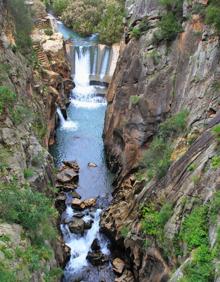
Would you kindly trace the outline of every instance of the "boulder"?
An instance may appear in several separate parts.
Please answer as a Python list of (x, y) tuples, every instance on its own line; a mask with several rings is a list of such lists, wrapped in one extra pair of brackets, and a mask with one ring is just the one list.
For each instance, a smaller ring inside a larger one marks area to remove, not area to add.
[(91, 207), (94, 207), (96, 204), (96, 199), (94, 198), (88, 199), (83, 201), (76, 198), (75, 197), (72, 201), (72, 204), (73, 208), (80, 209), (80, 210), (83, 209)]
[(89, 252), (87, 256), (88, 261), (94, 266), (97, 266), (102, 265), (108, 261), (107, 257), (99, 251), (97, 252)]
[(77, 209), (81, 209), (81, 207), (82, 201), (80, 199), (74, 198), (72, 201), (72, 207)]
[(81, 197), (76, 191), (72, 191), (71, 194), (73, 198), (81, 199)]
[(95, 239), (94, 240), (91, 246), (92, 251), (95, 252), (100, 251), (100, 247), (98, 239), (97, 238)]
[(69, 192), (76, 189), (77, 187), (77, 185), (71, 183), (67, 183), (59, 184), (61, 183), (56, 183), (56, 188), (57, 188), (61, 191)]
[(90, 229), (91, 228), (94, 221), (92, 220), (88, 220), (90, 221), (85, 222), (85, 229)]
[(63, 164), (68, 167), (73, 169), (74, 171), (79, 172), (79, 166), (76, 161), (63, 161)]
[(66, 199), (66, 195), (64, 193), (60, 193), (62, 194), (59, 194), (57, 198), (55, 200), (55, 208), (60, 212), (58, 213), (62, 213), (66, 208), (66, 204), (65, 203)]
[(74, 217), (78, 218), (82, 218), (84, 215), (84, 214), (79, 212), (75, 214), (74, 213)]
[(88, 165), (90, 168), (94, 168), (98, 166), (94, 163), (90, 162), (89, 161)]
[(89, 207), (94, 207), (96, 204), (96, 199), (94, 198), (89, 198), (91, 199), (84, 200), (83, 203), (87, 209)]
[(113, 267), (113, 270), (118, 274), (122, 274), (125, 267), (125, 263), (122, 259), (118, 258), (115, 258), (112, 263)]
[(78, 179), (78, 173), (76, 173), (73, 169), (67, 168), (65, 168), (65, 169), (58, 173), (57, 176), (57, 180), (62, 183), (67, 183), (73, 181), (77, 181)]
[(124, 271), (123, 275), (122, 275), (114, 280), (116, 281), (114, 282), (132, 282), (136, 281), (134, 279), (134, 277), (131, 271), (125, 270), (127, 271)]
[(73, 218), (73, 222), (72, 220), (69, 224), (69, 228), (72, 233), (79, 234), (83, 234), (85, 229), (85, 222), (80, 218)]

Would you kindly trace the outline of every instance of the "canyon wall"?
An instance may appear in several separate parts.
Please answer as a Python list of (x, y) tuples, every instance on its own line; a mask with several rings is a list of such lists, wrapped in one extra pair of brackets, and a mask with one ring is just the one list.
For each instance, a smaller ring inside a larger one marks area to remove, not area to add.
[[(123, 246), (127, 266), (118, 281), (219, 281), (218, 266), (218, 256), (212, 256), (212, 274), (208, 273), (205, 279), (199, 266), (201, 262), (196, 255), (203, 246), (199, 244), (192, 244), (192, 248), (184, 232), (189, 221), (198, 211), (198, 205), (208, 209), (207, 214), (211, 213), (210, 208), (219, 196), (219, 166), (213, 163), (218, 157), (218, 141), (212, 129), (220, 122), (219, 103), (219, 83), (220, 71), (219, 66), (220, 54), (218, 33), (211, 25), (206, 25), (203, 12), (207, 9), (208, 1), (179, 1), (181, 7), (177, 17), (181, 18), (181, 32), (174, 38), (168, 40), (155, 38), (161, 18), (172, 9), (171, 4), (166, 7), (158, 0), (145, 0), (141, 1), (126, 1), (127, 17), (127, 24), (123, 41), (121, 45), (120, 57), (107, 96), (108, 104), (105, 121), (104, 140), (108, 165), (112, 171), (116, 172), (114, 198), (113, 202), (102, 217), (102, 229), (118, 243)], [(148, 158), (143, 161), (146, 152), (150, 150), (152, 141), (160, 134), (161, 124), (174, 118), (180, 113), (187, 112), (186, 130), (178, 133), (172, 140), (171, 144), (172, 152), (170, 159), (170, 167), (162, 177), (147, 177)], [(214, 223), (208, 215), (205, 224), (207, 228), (205, 235), (209, 241), (209, 250), (211, 254), (218, 245), (219, 216), (217, 210), (216, 219)], [(163, 207), (170, 204), (170, 214), (163, 225), (155, 225), (158, 232), (149, 227), (148, 223), (154, 225), (156, 220), (156, 216), (162, 214)], [(189, 271), (193, 268), (200, 273), (197, 277)], [(144, 29), (140, 28), (143, 23), (148, 26)]]
[[(36, 0), (27, 2), (28, 8), (33, 17), (31, 21), (33, 25), (31, 34), (32, 40), (31, 46), (26, 50), (29, 43), (29, 38), (22, 37), (25, 48), (17, 44), (18, 28), (22, 21), (21, 17), (16, 19), (17, 13), (22, 13), (22, 7), (16, 8), (17, 4), (23, 2), (0, 1), (0, 123), (0, 176), (1, 202), (0, 215), (1, 219), (0, 228), (0, 254), (1, 258), (0, 271), (2, 281), (15, 281), (57, 281), (60, 274), (59, 266), (65, 265), (65, 257), (62, 250), (62, 241), (59, 235), (52, 236), (49, 232), (56, 233), (57, 215), (49, 199), (53, 199), (55, 194), (55, 185), (53, 161), (48, 152), (48, 145), (53, 143), (54, 138), (56, 107), (64, 108), (68, 99), (68, 94), (73, 87), (70, 75), (70, 68), (66, 59), (64, 42), (62, 36), (53, 32), (44, 6), (41, 1)], [(4, 192), (7, 195), (4, 202)], [(44, 241), (39, 244), (39, 240)], [(23, 30), (26, 28), (24, 23)]]

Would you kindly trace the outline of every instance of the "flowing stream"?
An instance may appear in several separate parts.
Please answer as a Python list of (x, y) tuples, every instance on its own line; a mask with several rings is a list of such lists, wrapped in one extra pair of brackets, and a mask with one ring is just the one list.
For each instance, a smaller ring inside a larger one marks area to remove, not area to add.
[[(70, 104), (67, 110), (67, 119), (65, 120), (60, 109), (58, 107), (57, 112), (60, 122), (56, 132), (56, 142), (51, 148), (51, 152), (54, 157), (56, 165), (59, 167), (63, 161), (71, 161), (76, 160), (80, 167), (79, 182), (78, 187), (76, 191), (81, 195), (82, 199), (87, 199), (93, 197), (99, 197), (98, 202), (101, 204), (95, 209), (87, 209), (81, 212), (82, 219), (86, 222), (93, 222), (91, 228), (84, 232), (83, 235), (71, 233), (67, 224), (61, 224), (61, 229), (66, 245), (71, 248), (71, 257), (65, 268), (63, 281), (82, 281), (89, 282), (114, 281), (114, 276), (110, 261), (101, 266), (92, 266), (86, 258), (91, 248), (94, 239), (98, 239), (101, 251), (105, 256), (110, 256), (110, 252), (108, 248), (109, 241), (99, 232), (99, 224), (101, 212), (112, 192), (111, 181), (111, 176), (106, 167), (103, 145), (102, 135), (106, 105), (105, 97), (99, 94), (106, 90), (104, 86), (96, 85), (90, 85), (90, 79), (92, 74), (97, 76), (98, 52), (97, 50), (98, 42), (96, 35), (86, 38), (82, 38), (67, 28), (60, 22), (53, 19), (55, 28), (62, 33), (65, 39), (70, 38), (73, 42), (71, 62), (72, 68), (72, 76), (75, 83), (75, 87), (71, 94)], [(99, 79), (102, 80), (108, 71), (108, 66), (110, 58), (110, 49), (105, 47), (104, 56), (100, 65)], [(66, 210), (62, 216), (67, 223), (78, 212), (71, 207), (72, 196), (67, 193)], [(89, 161), (94, 163), (98, 166), (91, 169), (88, 165)]]

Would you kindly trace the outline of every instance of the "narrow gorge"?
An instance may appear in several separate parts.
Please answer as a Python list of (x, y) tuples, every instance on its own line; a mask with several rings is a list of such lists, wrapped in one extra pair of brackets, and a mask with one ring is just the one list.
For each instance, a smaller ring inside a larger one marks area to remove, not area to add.
[(53, 282), (57, 281), (70, 282), (220, 282), (220, 114), (219, 110), (220, 78), (220, 4), (217, 0), (34, 0), (0, 0), (0, 282)]

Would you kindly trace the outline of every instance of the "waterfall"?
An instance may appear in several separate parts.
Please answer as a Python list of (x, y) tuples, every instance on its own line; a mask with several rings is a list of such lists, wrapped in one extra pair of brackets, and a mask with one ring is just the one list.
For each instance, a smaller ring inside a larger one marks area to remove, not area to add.
[(74, 81), (77, 87), (78, 86), (85, 87), (89, 86), (89, 82), (90, 82), (89, 78), (90, 72), (90, 48), (82, 46), (77, 47), (79, 48), (75, 48), (76, 52), (75, 61), (75, 74)]
[(62, 113), (60, 108), (57, 108), (57, 114), (58, 114), (61, 125), (61, 126), (65, 126), (64, 125), (66, 121)]
[[(91, 66), (91, 53), (92, 49), (91, 46), (80, 46), (76, 47), (72, 47), (75, 49), (75, 57), (74, 55), (75, 61), (75, 72), (74, 77), (75, 87), (72, 92), (71, 102), (75, 107), (88, 108), (95, 108), (106, 104), (105, 100), (101, 97), (97, 96), (97, 90), (95, 86), (90, 85), (90, 77), (91, 71), (93, 68)], [(94, 61), (93, 64), (95, 63)]]
[(105, 48), (105, 49), (102, 61), (100, 74), (100, 78), (102, 81), (104, 77), (107, 73), (109, 65), (110, 52), (110, 48), (106, 47)]
[(78, 126), (76, 122), (74, 122), (68, 118), (67, 119), (66, 121), (65, 119), (60, 108), (58, 106), (57, 111), (57, 113), (59, 117), (61, 128), (61, 129), (65, 129), (76, 130), (78, 129)]
[[(92, 226), (89, 230), (85, 232), (85, 235), (79, 238), (79, 236), (75, 234), (70, 232), (67, 226), (63, 227), (64, 229), (65, 227), (64, 235), (66, 232), (66, 245), (70, 247), (71, 249), (71, 258), (68, 264), (67, 263), (66, 271), (71, 272), (75, 272), (80, 271), (82, 267), (87, 265), (88, 263), (87, 259), (86, 258), (91, 246), (99, 231), (99, 225), (101, 209), (97, 209), (93, 214), (94, 218), (94, 222)], [(92, 217), (85, 215), (83, 218), (84, 221), (88, 221), (92, 219)]]

